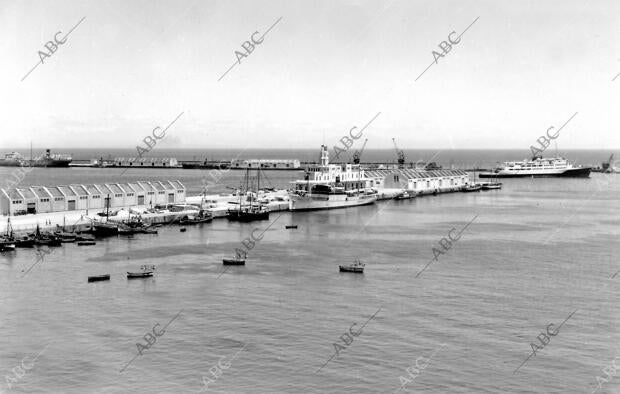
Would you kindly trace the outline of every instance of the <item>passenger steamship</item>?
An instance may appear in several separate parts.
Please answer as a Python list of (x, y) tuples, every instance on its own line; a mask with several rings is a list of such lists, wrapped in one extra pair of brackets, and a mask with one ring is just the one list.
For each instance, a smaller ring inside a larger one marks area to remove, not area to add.
[(561, 157), (544, 159), (540, 156), (535, 156), (530, 161), (526, 160), (519, 162), (506, 162), (491, 172), (483, 172), (479, 174), (479, 178), (496, 178), (519, 177), (589, 177), (591, 169), (590, 167), (575, 166), (567, 161), (566, 159)]
[(371, 204), (377, 200), (377, 191), (374, 187), (374, 180), (365, 176), (364, 172), (358, 164), (347, 164), (339, 165), (329, 164), (328, 151), (326, 146), (322, 145), (320, 164), (308, 168), (305, 175), (305, 179), (293, 182), (295, 186), (290, 195), (290, 210), (294, 211), (328, 209), (343, 208)]

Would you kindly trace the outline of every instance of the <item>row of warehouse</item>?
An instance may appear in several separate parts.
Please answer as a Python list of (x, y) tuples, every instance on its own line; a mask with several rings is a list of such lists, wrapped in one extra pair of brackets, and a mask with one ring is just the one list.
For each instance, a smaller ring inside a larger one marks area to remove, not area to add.
[(174, 181), (164, 181), (100, 184), (77, 184), (58, 186), (36, 186), (12, 189), (8, 190), (0, 189), (0, 214), (5, 215), (27, 214), (64, 211), (136, 206), (152, 206), (160, 204), (177, 203), (184, 203), (186, 198), (186, 188), (179, 180)]
[(460, 190), (465, 186), (471, 183), (467, 172), (460, 170), (444, 170), (424, 171), (409, 169), (400, 169), (398, 170), (373, 170), (365, 171), (366, 176), (375, 180), (375, 185), (379, 188), (401, 188), (419, 194), (429, 194), (456, 191)]

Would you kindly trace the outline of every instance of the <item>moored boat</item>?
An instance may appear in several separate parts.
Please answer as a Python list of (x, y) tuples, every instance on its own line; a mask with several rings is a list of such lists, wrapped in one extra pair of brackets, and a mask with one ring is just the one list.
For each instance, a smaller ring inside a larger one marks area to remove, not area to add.
[(105, 281), (110, 280), (110, 274), (106, 274), (102, 275), (88, 276), (88, 282), (90, 282)]
[(225, 258), (221, 261), (223, 261), (223, 265), (245, 265), (245, 259), (237, 258)]
[(80, 246), (89, 246), (96, 245), (96, 242), (92, 240), (86, 240), (82, 241), (77, 241), (77, 245)]
[(469, 184), (462, 187), (461, 191), (466, 192), (478, 192), (482, 189), (482, 185), (478, 184)]
[(522, 177), (589, 177), (591, 171), (591, 167), (575, 166), (562, 157), (544, 158), (541, 156), (535, 156), (531, 159), (521, 161), (505, 162), (490, 172), (481, 172), (479, 175), (480, 178), (499, 178)]
[(298, 225), (285, 225), (285, 228), (288, 229), (297, 229), (298, 227)]
[(14, 251), (16, 247), (14, 243), (6, 242), (0, 242), (0, 252)]
[(127, 272), (127, 279), (135, 279), (152, 277), (154, 273), (155, 267), (154, 265), (142, 265), (141, 267), (141, 271), (137, 272)]
[(488, 190), (501, 189), (502, 187), (502, 183), (496, 182), (488, 182), (486, 183), (481, 184), (482, 190)]
[(365, 272), (364, 271), (365, 264), (363, 263), (358, 259), (354, 263), (347, 265), (340, 265), (339, 267), (339, 271), (342, 272), (361, 273)]

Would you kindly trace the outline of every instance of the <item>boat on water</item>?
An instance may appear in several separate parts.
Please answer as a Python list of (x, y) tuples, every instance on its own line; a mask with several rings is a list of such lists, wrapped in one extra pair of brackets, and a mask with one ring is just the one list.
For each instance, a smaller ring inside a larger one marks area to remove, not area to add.
[(154, 265), (142, 265), (139, 272), (127, 272), (127, 279), (135, 279), (152, 277), (154, 273), (155, 267)]
[(89, 246), (96, 245), (96, 241), (90, 240), (86, 240), (82, 241), (77, 241), (77, 245), (80, 246)]
[(305, 174), (305, 179), (293, 181), (294, 190), (289, 193), (289, 207), (291, 211), (298, 211), (342, 208), (372, 204), (378, 199), (378, 194), (374, 186), (374, 179), (366, 177), (364, 172), (359, 164), (329, 164), (329, 156), (327, 146), (321, 145), (320, 165), (309, 166)]
[(106, 222), (98, 221), (93, 220), (91, 224), (92, 224), (92, 232), (96, 237), (110, 236), (119, 235), (119, 228), (118, 224), (110, 222)]
[(502, 183), (498, 182), (484, 182), (486, 183), (482, 183), (481, 188), (482, 186), (482, 190), (488, 190), (501, 189), (502, 187)]
[(105, 281), (110, 280), (110, 274), (106, 274), (102, 275), (88, 276), (88, 282), (90, 282)]
[(245, 265), (245, 259), (241, 259), (241, 258), (236, 257), (234, 258), (224, 258), (223, 261), (222, 259), (223, 265)]
[(461, 191), (466, 192), (478, 192), (482, 190), (482, 185), (478, 184), (469, 184), (462, 187)]
[(106, 202), (106, 208), (105, 213), (106, 221), (91, 220), (91, 231), (95, 236), (99, 237), (110, 236), (114, 236), (119, 234), (119, 225), (115, 223), (109, 222), (110, 210), (110, 195), (108, 194), (105, 200)]
[(16, 245), (14, 243), (6, 242), (1, 242), (0, 240), (0, 252), (14, 251), (16, 249)]
[(45, 154), (33, 159), (31, 153), (31, 159), (25, 159), (19, 152), (13, 152), (7, 153), (3, 159), (0, 159), (0, 166), (20, 166), (43, 167), (68, 167), (72, 160), (71, 155), (61, 154), (51, 154), (50, 149), (47, 149)]
[[(239, 190), (239, 200), (238, 205), (234, 208), (229, 208), (227, 214), (227, 220), (243, 222), (249, 222), (259, 220), (269, 220), (269, 211), (266, 207), (256, 200), (260, 189), (260, 176), (261, 170), (257, 167), (256, 188), (254, 192), (253, 187), (250, 177), (250, 169), (248, 168)], [(246, 197), (246, 201), (242, 201), (244, 196)]]
[(285, 225), (285, 228), (288, 229), (297, 229), (298, 227), (298, 225)]
[(30, 235), (19, 237), (15, 236), (11, 221), (9, 216), (7, 219), (7, 224), (6, 233), (0, 237), (0, 243), (8, 245), (14, 245), (18, 247), (30, 248), (34, 246), (35, 242), (34, 235)]
[(363, 263), (358, 259), (351, 264), (347, 265), (340, 265), (339, 267), (339, 271), (342, 272), (361, 273), (365, 272), (364, 271), (365, 264)]
[(481, 172), (479, 175), (480, 178), (500, 178), (523, 177), (589, 177), (591, 171), (591, 167), (575, 166), (566, 159), (561, 157), (544, 158), (541, 156), (534, 156), (531, 160), (505, 162), (490, 172)]

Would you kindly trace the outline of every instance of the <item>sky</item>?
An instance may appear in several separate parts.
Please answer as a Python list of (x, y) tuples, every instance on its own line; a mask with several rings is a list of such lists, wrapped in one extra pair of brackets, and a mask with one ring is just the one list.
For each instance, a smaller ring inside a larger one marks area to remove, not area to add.
[[(620, 149), (620, 112), (617, 105), (620, 89), (620, 59), (620, 1), (416, 1), (400, 0), (370, 1), (335, 0), (313, 1), (207, 1), (193, 0), (149, 1), (0, 1), (0, 123), (0, 153), (32, 144), (37, 148), (134, 148), (157, 127), (164, 128), (176, 119), (159, 145), (171, 148), (311, 148), (336, 145), (355, 126), (359, 129), (375, 118), (362, 134), (371, 149), (391, 148), (394, 137), (401, 149), (527, 149), (552, 126), (557, 130), (570, 119), (556, 140), (561, 149)], [(60, 31), (59, 39), (78, 23), (65, 42), (22, 80), (40, 60), (38, 53)], [(462, 39), (446, 53), (438, 47), (454, 30)], [(264, 33), (273, 26), (250, 54), (241, 46), (245, 41)]]

